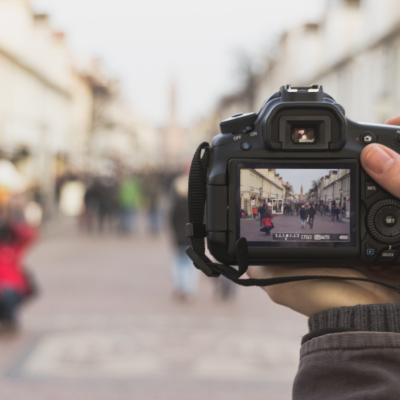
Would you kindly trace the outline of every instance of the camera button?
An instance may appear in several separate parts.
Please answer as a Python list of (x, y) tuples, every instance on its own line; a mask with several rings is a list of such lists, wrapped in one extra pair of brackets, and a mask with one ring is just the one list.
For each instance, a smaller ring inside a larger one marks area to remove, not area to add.
[(252, 146), (250, 142), (242, 142), (240, 145), (240, 146), (242, 149), (243, 150), (247, 151), (251, 149)]
[(369, 210), (367, 216), (367, 228), (372, 237), (379, 242), (389, 244), (400, 244), (400, 200), (392, 198), (387, 198), (376, 202)]
[(367, 182), (366, 185), (366, 190), (365, 194), (366, 198), (368, 198), (375, 194), (379, 191), (379, 186), (374, 182)]
[(368, 244), (366, 244), (365, 252), (365, 256), (367, 259), (371, 259), (375, 257), (377, 250), (375, 248)]
[(397, 250), (387, 249), (388, 250), (384, 250), (381, 254), (380, 259), (385, 260), (390, 260), (394, 259), (397, 255)]
[(385, 236), (390, 237), (397, 236), (400, 231), (399, 216), (400, 218), (400, 208), (392, 206), (385, 206), (378, 210), (375, 215), (374, 219), (375, 227), (379, 233)]
[(361, 138), (363, 143), (366, 144), (375, 143), (376, 141), (376, 135), (371, 132), (365, 132), (362, 136)]
[(396, 225), (397, 220), (395, 216), (391, 214), (384, 216), (384, 224), (388, 227), (392, 227)]

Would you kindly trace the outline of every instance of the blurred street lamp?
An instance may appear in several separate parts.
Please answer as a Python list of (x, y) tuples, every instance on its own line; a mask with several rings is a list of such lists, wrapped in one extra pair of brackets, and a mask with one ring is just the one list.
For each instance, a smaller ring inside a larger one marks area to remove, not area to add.
[(262, 187), (259, 188), (260, 194), (260, 207), (261, 205), (261, 201), (262, 191)]
[(340, 222), (342, 222), (342, 199), (343, 191), (341, 187), (339, 192), (340, 194), (340, 207), (339, 205), (340, 209)]

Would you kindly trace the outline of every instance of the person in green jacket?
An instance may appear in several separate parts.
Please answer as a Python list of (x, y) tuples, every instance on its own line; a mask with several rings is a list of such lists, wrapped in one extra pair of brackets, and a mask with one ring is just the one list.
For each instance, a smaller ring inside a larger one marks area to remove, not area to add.
[(141, 184), (139, 180), (133, 176), (132, 176), (121, 181), (118, 192), (119, 214), (119, 228), (121, 232), (128, 233), (132, 232), (134, 225), (134, 219), (141, 197), (142, 191)]

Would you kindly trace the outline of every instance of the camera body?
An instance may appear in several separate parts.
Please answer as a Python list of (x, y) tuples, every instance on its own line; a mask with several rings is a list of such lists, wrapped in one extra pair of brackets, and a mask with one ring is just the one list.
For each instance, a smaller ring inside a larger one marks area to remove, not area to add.
[(225, 264), (237, 264), (235, 249), (237, 240), (241, 237), (247, 238), (250, 265), (301, 265), (350, 267), (376, 265), (397, 265), (400, 259), (400, 201), (375, 183), (360, 166), (360, 153), (369, 143), (380, 143), (400, 153), (400, 127), (355, 123), (346, 117), (343, 108), (318, 85), (294, 88), (288, 85), (283, 87), (264, 103), (259, 113), (237, 114), (221, 123), (221, 134), (213, 138), (207, 182), (207, 196), (206, 219), (208, 248), (216, 259)]

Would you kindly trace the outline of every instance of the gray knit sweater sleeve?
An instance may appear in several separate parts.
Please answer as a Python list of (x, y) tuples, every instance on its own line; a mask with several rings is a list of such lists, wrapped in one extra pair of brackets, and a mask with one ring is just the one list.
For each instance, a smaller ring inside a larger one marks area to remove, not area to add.
[(311, 316), (308, 322), (310, 332), (328, 329), (348, 329), (364, 331), (400, 333), (400, 304), (383, 304), (361, 305), (350, 307), (345, 307), (335, 308), (320, 312)]

